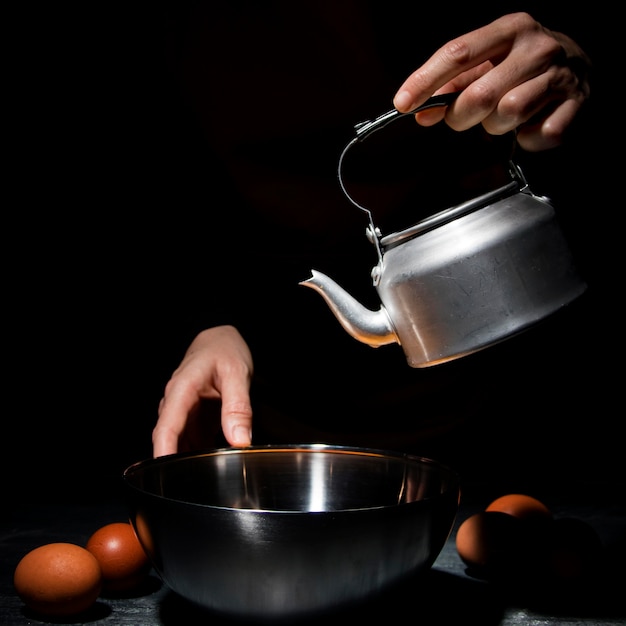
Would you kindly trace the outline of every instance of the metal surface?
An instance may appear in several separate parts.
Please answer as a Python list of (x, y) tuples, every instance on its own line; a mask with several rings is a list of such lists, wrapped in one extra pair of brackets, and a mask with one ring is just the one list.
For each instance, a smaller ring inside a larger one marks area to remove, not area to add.
[(182, 454), (139, 462), (124, 472), (132, 509), (131, 520), (157, 571), (172, 591), (206, 608), (240, 617), (269, 618), (299, 617), (339, 608), (373, 595), (408, 576), (429, 569), (441, 550), (453, 526), (460, 498), (458, 477), (454, 471), (431, 460), (378, 451), (320, 445), (307, 445), (220, 450), (197, 454)]
[(499, 342), (527, 328), (571, 302), (583, 293), (586, 286), (579, 276), (551, 205), (543, 199), (520, 192), (396, 244), (403, 238), (401, 234), (388, 238), (392, 245), (384, 251), (383, 261), (373, 269), (374, 282), (383, 306), (377, 311), (371, 311), (361, 305), (326, 275), (317, 271), (303, 284), (317, 290), (346, 330), (356, 339), (373, 347), (398, 342), (402, 347), (411, 367), (427, 367), (467, 355)]

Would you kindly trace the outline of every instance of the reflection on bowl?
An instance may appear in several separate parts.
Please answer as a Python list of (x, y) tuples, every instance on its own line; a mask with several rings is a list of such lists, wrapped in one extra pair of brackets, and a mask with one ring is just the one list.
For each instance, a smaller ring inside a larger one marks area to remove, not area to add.
[(176, 454), (137, 462), (123, 473), (128, 491), (131, 517), (139, 537), (161, 578), (175, 593), (205, 608), (237, 617), (272, 619), (306, 616), (366, 599), (406, 577), (429, 569), (443, 547), (453, 525), (459, 505), (460, 489), (457, 473), (434, 460), (387, 451), (313, 444), (281, 446), (263, 446)]

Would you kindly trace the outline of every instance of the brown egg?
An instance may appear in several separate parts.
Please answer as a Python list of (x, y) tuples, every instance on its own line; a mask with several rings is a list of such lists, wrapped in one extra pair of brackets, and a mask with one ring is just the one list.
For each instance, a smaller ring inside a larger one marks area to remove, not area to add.
[(524, 520), (534, 520), (544, 521), (552, 519), (552, 513), (548, 507), (541, 501), (531, 496), (524, 494), (507, 494), (493, 500), (486, 508), (485, 511), (496, 511), (503, 512)]
[(59, 542), (47, 544), (34, 549), (25, 555), (18, 564), (14, 573), (14, 586), (17, 593), (27, 607), (36, 612), (47, 615), (62, 616), (73, 615), (83, 612), (93, 605), (101, 592), (102, 584), (102, 576), (98, 560), (83, 547), (70, 543)]
[(556, 580), (565, 582), (582, 580), (593, 573), (600, 563), (603, 547), (600, 537), (592, 526), (580, 519), (567, 517), (555, 520), (550, 533), (547, 554), (549, 572)]
[(139, 585), (146, 577), (150, 568), (149, 560), (131, 524), (126, 522), (115, 522), (106, 525), (95, 531), (87, 541), (86, 549), (95, 556), (101, 567), (103, 579), (103, 589), (108, 592), (120, 592), (127, 591)]
[(455, 541), (458, 553), (465, 564), (476, 570), (481, 570), (485, 573), (499, 571), (513, 571), (519, 561), (522, 547), (521, 523), (519, 519), (505, 513), (494, 511), (490, 512), (482, 511), (469, 516), (458, 528)]

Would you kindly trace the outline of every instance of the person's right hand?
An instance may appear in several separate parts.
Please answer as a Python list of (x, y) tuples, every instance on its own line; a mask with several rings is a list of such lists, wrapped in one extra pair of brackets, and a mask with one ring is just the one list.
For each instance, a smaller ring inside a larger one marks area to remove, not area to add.
[(577, 43), (564, 33), (548, 30), (526, 13), (519, 12), (503, 16), (480, 28), (460, 36), (441, 47), (420, 67), (407, 78), (394, 97), (394, 106), (401, 112), (407, 112), (424, 103), (430, 95), (451, 92), (461, 92), (455, 102), (446, 108), (434, 107), (418, 112), (415, 117), (420, 124), (430, 126), (444, 119), (451, 128), (461, 131), (480, 123), (489, 134), (500, 135), (515, 130), (517, 141), (523, 149), (533, 152), (552, 148), (561, 144), (567, 130), (590, 95), (589, 78), (592, 62)]
[(157, 457), (182, 451), (198, 449), (209, 444), (206, 433), (216, 426), (202, 421), (210, 418), (200, 410), (203, 403), (210, 401), (220, 407), (222, 432), (230, 445), (240, 447), (251, 445), (252, 409), (250, 399), (250, 385), (253, 372), (253, 360), (248, 346), (239, 332), (233, 326), (217, 326), (203, 331), (197, 335), (188, 348), (182, 361), (172, 375), (165, 388), (164, 395), (159, 405), (158, 418), (152, 434), (153, 456)]

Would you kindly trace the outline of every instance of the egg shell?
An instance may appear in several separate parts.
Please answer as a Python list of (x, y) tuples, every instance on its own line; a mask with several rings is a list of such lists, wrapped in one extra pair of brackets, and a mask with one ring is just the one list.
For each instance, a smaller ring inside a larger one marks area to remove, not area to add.
[(545, 504), (533, 496), (515, 493), (516, 494), (507, 494), (495, 499), (486, 507), (485, 511), (496, 511), (503, 512), (521, 519), (531, 521), (547, 521), (553, 518), (552, 512)]
[(475, 569), (493, 572), (499, 570), (503, 571), (513, 569), (519, 561), (522, 548), (522, 530), (519, 519), (502, 512), (491, 512), (481, 511), (470, 516), (459, 526), (455, 540), (458, 553), (465, 564)]
[(43, 545), (27, 553), (19, 562), (14, 573), (14, 586), (17, 593), (26, 606), (34, 612), (52, 616), (68, 616), (84, 612), (94, 604), (102, 589), (102, 573), (97, 559), (83, 547), (72, 543), (58, 542)]
[(149, 560), (131, 524), (126, 522), (114, 522), (101, 527), (92, 534), (86, 544), (86, 549), (95, 556), (99, 563), (102, 571), (104, 592), (118, 592), (127, 591), (139, 585), (146, 577), (150, 568)]
[(566, 517), (555, 520), (549, 537), (548, 552), (548, 559), (549, 573), (558, 581), (579, 581), (592, 574), (600, 564), (603, 548), (602, 541), (593, 527), (582, 519)]

